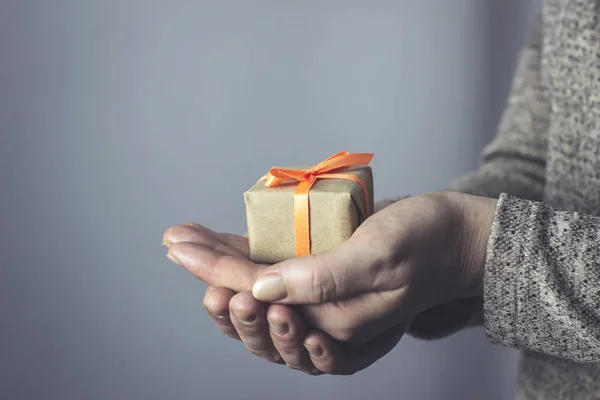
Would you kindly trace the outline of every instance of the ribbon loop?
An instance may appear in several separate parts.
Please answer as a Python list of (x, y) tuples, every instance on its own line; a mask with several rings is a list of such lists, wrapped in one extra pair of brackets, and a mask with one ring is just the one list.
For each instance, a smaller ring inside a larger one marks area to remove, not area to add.
[(347, 152), (340, 152), (314, 165), (308, 169), (300, 170), (293, 170), (281, 168), (271, 168), (266, 177), (265, 187), (276, 187), (287, 181), (294, 180), (299, 183), (294, 194), (294, 220), (296, 240), (296, 255), (300, 257), (310, 254), (310, 227), (309, 198), (308, 194), (313, 184), (319, 179), (347, 179), (358, 183), (362, 187), (365, 198), (365, 219), (369, 217), (370, 209), (368, 188), (363, 180), (351, 174), (342, 174), (343, 170), (356, 165), (368, 165), (375, 154), (361, 153), (351, 154)]

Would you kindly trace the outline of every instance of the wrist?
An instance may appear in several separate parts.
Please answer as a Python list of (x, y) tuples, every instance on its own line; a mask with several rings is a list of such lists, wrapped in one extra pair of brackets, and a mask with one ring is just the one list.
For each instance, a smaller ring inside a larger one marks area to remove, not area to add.
[(483, 278), (485, 267), (487, 250), (487, 246), (495, 214), (497, 199), (467, 195), (464, 210), (464, 218), (462, 226), (461, 239), (461, 258), (460, 260), (465, 279), (464, 296), (482, 296), (483, 292)]

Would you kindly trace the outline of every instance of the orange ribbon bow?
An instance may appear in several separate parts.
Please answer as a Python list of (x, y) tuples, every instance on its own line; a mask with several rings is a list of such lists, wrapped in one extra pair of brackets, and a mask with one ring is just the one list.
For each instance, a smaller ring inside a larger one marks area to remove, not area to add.
[(365, 198), (365, 219), (369, 217), (370, 211), (368, 188), (363, 180), (353, 175), (341, 173), (345, 168), (356, 165), (368, 165), (375, 154), (364, 153), (351, 154), (347, 152), (340, 152), (305, 170), (294, 170), (279, 168), (272, 168), (266, 176), (266, 187), (276, 187), (289, 180), (295, 180), (299, 182), (294, 195), (294, 218), (296, 242), (296, 253), (298, 257), (309, 255), (311, 251), (310, 235), (309, 192), (311, 188), (318, 179), (342, 179), (351, 180), (357, 183), (362, 187)]

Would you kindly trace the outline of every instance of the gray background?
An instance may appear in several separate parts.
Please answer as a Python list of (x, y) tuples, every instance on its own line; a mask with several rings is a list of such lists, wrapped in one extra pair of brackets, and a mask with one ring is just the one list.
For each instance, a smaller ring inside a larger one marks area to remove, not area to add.
[(516, 357), (515, 351), (488, 345), (482, 329), (471, 330), (432, 344), (405, 338), (393, 352), (368, 370), (351, 377), (308, 377), (247, 355), (242, 345), (220, 335), (201, 306), (205, 286), (166, 260), (160, 241), (165, 227), (192, 219), (221, 231), (243, 232), (245, 223), (242, 193), (273, 164), (313, 163), (338, 151), (373, 151), (377, 198), (443, 188), (449, 180), (477, 166), (479, 149), (492, 138), (508, 91), (516, 57), (537, 7), (537, 2), (477, 0), (391, 1), (95, 0), (0, 0), (0, 397), (8, 399), (349, 399), (509, 399), (512, 395)]

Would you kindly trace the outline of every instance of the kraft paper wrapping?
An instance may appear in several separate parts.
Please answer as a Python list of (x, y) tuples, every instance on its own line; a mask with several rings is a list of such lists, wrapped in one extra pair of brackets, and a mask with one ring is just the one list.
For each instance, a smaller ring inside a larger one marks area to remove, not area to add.
[[(244, 193), (251, 258), (254, 262), (265, 263), (276, 263), (296, 256), (294, 217), (294, 193), (298, 183), (294, 182), (277, 187), (267, 188), (264, 178)], [(365, 218), (365, 195), (361, 186), (354, 181), (343, 179), (319, 179), (309, 191), (310, 217), (311, 255), (332, 249), (349, 238)], [(361, 165), (347, 168), (340, 172), (362, 178), (369, 190), (369, 214), (373, 214), (373, 185), (372, 168)], [(284, 167), (290, 169), (304, 169), (310, 167)]]

